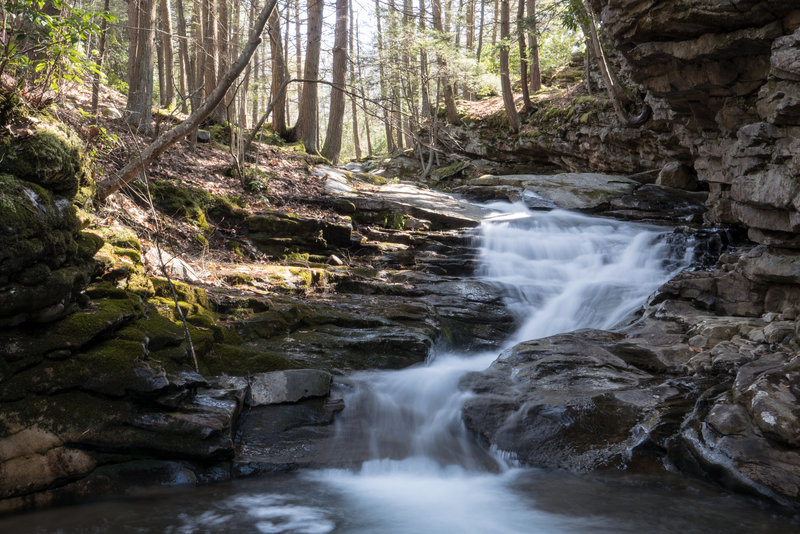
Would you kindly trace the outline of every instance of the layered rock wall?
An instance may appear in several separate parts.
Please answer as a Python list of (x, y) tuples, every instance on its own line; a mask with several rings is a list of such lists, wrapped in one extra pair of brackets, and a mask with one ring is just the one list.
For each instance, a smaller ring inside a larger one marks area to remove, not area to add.
[(710, 184), (709, 222), (740, 224), (747, 228), (750, 239), (761, 244), (791, 248), (800, 247), (800, 242), (794, 234), (800, 229), (800, 84), (800, 5), (794, 0), (745, 0), (722, 2), (713, 0), (664, 2), (649, 0), (593, 0), (592, 4), (619, 49), (631, 64), (633, 77), (647, 90), (657, 119), (672, 121), (672, 131), (691, 152), (698, 179)]

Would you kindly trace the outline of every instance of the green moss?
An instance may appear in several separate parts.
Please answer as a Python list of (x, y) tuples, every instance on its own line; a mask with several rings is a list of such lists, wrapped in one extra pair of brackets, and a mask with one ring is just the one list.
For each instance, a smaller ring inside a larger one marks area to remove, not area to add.
[(313, 271), (309, 269), (291, 268), (289, 270), (291, 274), (300, 277), (303, 282), (303, 285), (305, 289), (309, 288), (313, 285), (314, 279)]
[[(202, 288), (197, 288), (189, 285), (183, 282), (173, 280), (172, 283), (178, 296), (179, 300), (206, 308), (210, 308), (207, 292)], [(173, 299), (172, 291), (166, 278), (152, 277), (151, 279), (154, 289), (154, 293), (156, 297), (162, 297), (172, 303)]]
[(225, 247), (229, 250), (233, 252), (237, 255), (241, 257), (245, 257), (240, 246), (239, 242), (233, 241), (225, 241)]
[(592, 120), (596, 120), (598, 113), (596, 110), (594, 110), (581, 114), (579, 121), (582, 124), (587, 124), (591, 122)]
[(574, 99), (574, 103), (577, 105), (596, 105), (598, 101), (596, 97), (589, 95), (585, 96), (581, 96)]
[(297, 262), (303, 264), (308, 264), (310, 255), (306, 252), (287, 252), (281, 259), (288, 262)]
[[(181, 218), (193, 224), (204, 231), (211, 231), (208, 223), (204, 209), (212, 203), (211, 195), (205, 191), (198, 189), (178, 186), (168, 181), (150, 181), (149, 186), (153, 201), (157, 208), (169, 216)], [(136, 187), (144, 192), (145, 186), (139, 183)]]
[(24, 138), (19, 138), (9, 135), (0, 138), (0, 172), (7, 172), (21, 179), (39, 184), (63, 196), (71, 198), (75, 196), (80, 186), (90, 184), (90, 163), (83, 149), (83, 144), (79, 137), (67, 127), (58, 122), (38, 124), (33, 134)]
[(238, 376), (245, 376), (256, 373), (297, 368), (301, 365), (282, 355), (261, 351), (255, 348), (240, 345), (218, 344), (214, 347), (212, 354), (202, 360), (201, 367), (207, 374), (218, 375), (223, 373)]
[(210, 248), (210, 244), (208, 240), (203, 234), (199, 233), (198, 233), (194, 235), (194, 237), (195, 241), (203, 247), (203, 249), (207, 250)]

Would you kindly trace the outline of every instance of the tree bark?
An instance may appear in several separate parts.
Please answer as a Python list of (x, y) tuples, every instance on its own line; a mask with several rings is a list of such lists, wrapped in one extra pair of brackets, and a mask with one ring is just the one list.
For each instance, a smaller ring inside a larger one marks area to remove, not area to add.
[(319, 66), (321, 45), (323, 0), (308, 0), (307, 9), (308, 14), (307, 31), (307, 42), (304, 72), (304, 79), (307, 80), (303, 85), (299, 115), (294, 134), (295, 138), (304, 142), (306, 152), (317, 154), (319, 149), (318, 142), (318, 116), (317, 86), (315, 82), (319, 76)]
[(170, 0), (160, 0), (159, 4), (161, 29), (161, 47), (163, 59), (164, 89), (161, 95), (161, 103), (162, 107), (171, 107), (175, 102), (174, 67), (174, 51), (172, 38), (173, 34), (171, 16)]
[(476, 53), (476, 58), (479, 64), (480, 63), (482, 55), (484, 33), (485, 23), (485, 10), (486, 0), (479, 0), (481, 3), (480, 17), (478, 29), (478, 41)]
[(585, 2), (585, 0), (579, 0), (584, 13), (582, 28), (589, 41), (591, 50), (599, 69), (610, 100), (620, 121), (627, 124), (630, 119), (624, 108), (630, 100), (619, 82), (611, 71), (605, 58), (604, 52), (600, 42), (591, 8)]
[(534, 93), (540, 90), (542, 86), (540, 60), (539, 56), (538, 27), (536, 7), (536, 0), (527, 0), (528, 22), (528, 51), (529, 67), (530, 71), (528, 80), (530, 93)]
[[(104, 17), (102, 18), (100, 30), (100, 38), (98, 48), (98, 55), (96, 60), (98, 71), (101, 71), (103, 66), (106, 48), (106, 37), (108, 26), (108, 20)], [(93, 78), (92, 91), (91, 114), (96, 118), (98, 114), (100, 79), (100, 75), (98, 74)], [(108, 14), (109, 8), (109, 0), (104, 0), (103, 12)]]
[[(437, 54), (437, 61), (440, 72), (440, 78), (444, 88), (443, 92), (447, 117), (450, 124), (457, 125), (461, 124), (457, 109), (455, 105), (455, 101), (453, 88), (450, 82), (447, 62), (442, 54)], [(434, 29), (441, 33), (445, 33), (442, 20), (442, 9), (441, 0), (433, 0), (432, 7)]]
[[(351, 0), (349, 4), (349, 21), (348, 44), (349, 56), (348, 60), (349, 72), (349, 84), (351, 92), (357, 93), (357, 80), (355, 70), (354, 30), (355, 26), (353, 11), (353, 4)], [(357, 99), (355, 95), (350, 95), (352, 122), (353, 140), (355, 155), (357, 160), (361, 160), (362, 156), (361, 150), (357, 103)]]
[(379, 0), (375, 0), (375, 8), (377, 31), (378, 57), (379, 77), (380, 92), (383, 111), (383, 119), (385, 130), (387, 150), (391, 154), (396, 148), (393, 136), (393, 130), (391, 116), (388, 109), (389, 105), (387, 104), (388, 96), (386, 76), (383, 34), (381, 28), (381, 10)]
[(183, 0), (176, 0), (177, 22), (178, 37), (179, 41), (180, 73), (181, 111), (188, 114), (188, 100), (193, 90), (194, 85), (191, 61), (189, 56), (188, 37), (184, 9)]
[(153, 57), (155, 36), (156, 4), (154, 0), (129, 0), (128, 12), (129, 16), (129, 38), (130, 36), (128, 71), (129, 91), (126, 108), (129, 113), (128, 118), (129, 123), (141, 133), (146, 134), (151, 133), (152, 127), (153, 66)]
[(348, 56), (347, 52), (349, 15), (349, 0), (336, 0), (336, 16), (334, 46), (333, 51), (332, 80), (334, 86), (331, 90), (329, 117), (325, 141), (320, 153), (334, 163), (338, 163), (342, 140), (342, 131), (345, 108), (345, 96), (344, 89), (346, 81)]
[(500, 73), (504, 106), (509, 120), (509, 124), (512, 131), (518, 132), (521, 126), (519, 117), (516, 107), (510, 79), (509, 50), (508, 40), (510, 32), (509, 0), (500, 0), (500, 37), (503, 42), (499, 50), (500, 64)]
[(517, 14), (517, 26), (518, 40), (520, 59), (520, 64), (521, 86), (523, 98), (523, 110), (527, 113), (534, 109), (530, 98), (528, 78), (528, 68), (525, 23), (525, 0), (519, 0)]
[[(230, 12), (228, 2), (230, 0), (217, 0), (218, 9), (216, 45), (217, 59), (217, 72), (215, 77), (215, 81), (220, 79), (229, 68), (230, 62)], [(233, 95), (230, 91), (223, 99), (223, 104), (218, 108), (217, 117), (218, 121), (223, 122), (228, 120), (232, 121), (234, 119), (228, 116), (228, 110), (232, 105)]]
[(232, 66), (223, 76), (219, 84), (201, 106), (191, 114), (189, 118), (163, 134), (112, 176), (98, 183), (97, 198), (102, 201), (131, 181), (142, 172), (159, 156), (171, 146), (197, 127), (219, 105), (227, 91), (249, 62), (256, 48), (261, 41), (261, 37), (268, 18), (275, 6), (277, 0), (268, 0), (254, 25), (253, 31), (246, 46)]
[(278, 90), (283, 83), (288, 77), (284, 57), (280, 28), (280, 15), (277, 8), (272, 14), (269, 20), (268, 29), (270, 41), (272, 74), (271, 72), (271, 90), (270, 99), (277, 101), (273, 114), (271, 129), (283, 138), (287, 133), (285, 91), (278, 95)]

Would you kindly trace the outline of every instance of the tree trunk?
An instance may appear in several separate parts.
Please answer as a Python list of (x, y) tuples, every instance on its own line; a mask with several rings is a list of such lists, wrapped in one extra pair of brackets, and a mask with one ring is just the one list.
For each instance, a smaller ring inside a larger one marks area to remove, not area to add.
[[(348, 60), (349, 70), (349, 84), (351, 92), (357, 93), (357, 81), (355, 71), (355, 62), (356, 60), (354, 46), (354, 31), (355, 25), (353, 13), (353, 4), (351, 0), (349, 4), (349, 17), (350, 25), (348, 39), (349, 61)], [(360, 136), (358, 119), (357, 100), (355, 94), (350, 96), (352, 120), (353, 140), (355, 155), (357, 160), (361, 160), (362, 156), (360, 142)]]
[(247, 44), (237, 60), (221, 79), (219, 84), (201, 106), (184, 121), (160, 136), (112, 176), (98, 183), (97, 197), (101, 202), (111, 194), (115, 193), (141, 173), (158, 157), (171, 146), (184, 137), (198, 126), (220, 104), (229, 88), (246, 67), (261, 40), (261, 36), (268, 18), (275, 6), (277, 0), (268, 0), (254, 25), (254, 29)]
[(344, 89), (346, 81), (348, 57), (347, 50), (348, 41), (349, 9), (349, 0), (336, 0), (336, 16), (334, 46), (333, 51), (332, 80), (334, 86), (331, 90), (329, 117), (325, 141), (321, 153), (333, 163), (338, 163), (342, 140), (342, 131), (345, 108), (345, 96)]
[(205, 53), (203, 78), (204, 80), (204, 94), (207, 98), (216, 86), (219, 59), (217, 43), (218, 29), (216, 9), (217, 5), (217, 0), (203, 0), (203, 20), (205, 24), (203, 35), (203, 48)]
[(582, 28), (591, 46), (591, 50), (599, 69), (610, 100), (620, 121), (624, 123), (628, 123), (629, 117), (624, 108), (630, 100), (619, 82), (611, 71), (606, 60), (598, 35), (591, 8), (586, 4), (584, 0), (580, 0), (585, 17), (582, 24)]
[(130, 36), (128, 70), (129, 91), (126, 109), (129, 113), (128, 120), (131, 125), (142, 134), (151, 134), (152, 126), (153, 67), (153, 57), (155, 36), (156, 4), (154, 0), (129, 0), (128, 14), (129, 18), (129, 35)]
[(528, 45), (529, 72), (528, 83), (530, 93), (535, 93), (541, 89), (541, 71), (539, 54), (538, 31), (538, 26), (536, 10), (536, 0), (527, 0), (528, 22)]
[[(430, 102), (428, 64), (427, 52), (424, 48), (420, 48), (420, 87), (422, 111), (422, 116), (425, 121), (431, 117), (432, 111)], [(426, 29), (426, 0), (419, 0), (419, 27), (423, 35)]]
[(164, 90), (161, 96), (161, 106), (168, 108), (174, 105), (175, 101), (174, 68), (174, 51), (172, 38), (173, 34), (171, 16), (170, 0), (160, 0), (159, 4), (160, 8), (161, 30), (161, 48), (163, 57), (164, 75)]
[[(296, 42), (295, 59), (296, 77), (300, 80), (303, 76), (303, 64), (301, 28), (301, 22), (300, 15), (301, 11), (300, 6), (300, 0), (294, 0), (295, 14), (295, 36)], [(302, 86), (301, 84), (297, 86), (297, 98), (298, 114), (301, 103), (302, 97)]]
[[(373, 153), (373, 148), (370, 129), (369, 120), (370, 113), (367, 110), (367, 100), (365, 96), (365, 91), (362, 73), (362, 68), (360, 58), (361, 56), (360, 51), (360, 38), (355, 38), (356, 52), (356, 58), (360, 59), (357, 62), (359, 85), (360, 94), (362, 99), (362, 103), (364, 111), (364, 119), (366, 139), (367, 145), (368, 157), (372, 157)], [(358, 37), (359, 34), (357, 21), (355, 27), (355, 32)]]
[[(215, 77), (215, 81), (221, 79), (222, 75), (229, 69), (230, 61), (229, 55), (230, 53), (230, 12), (228, 4), (228, 0), (217, 0), (218, 9), (217, 34), (216, 38), (217, 48), (217, 73)], [(233, 118), (228, 116), (228, 110), (232, 105), (232, 101), (234, 97), (233, 93), (229, 92), (225, 97), (217, 113), (217, 120), (221, 122), (228, 121), (233, 121)]]
[(304, 80), (298, 119), (294, 134), (296, 139), (304, 141), (306, 151), (313, 154), (318, 153), (318, 123), (317, 118), (318, 112), (317, 89), (316, 81), (319, 76), (319, 67), (322, 27), (323, 0), (308, 0), (307, 42), (304, 73)]
[[(100, 38), (98, 48), (98, 55), (96, 60), (98, 71), (101, 71), (103, 66), (106, 48), (106, 37), (108, 26), (108, 20), (104, 17), (102, 18), (100, 30)], [(93, 78), (92, 91), (91, 113), (96, 119), (98, 114), (100, 79), (100, 75), (98, 74)], [(109, 10), (109, 0), (104, 0), (104, 5), (103, 10), (106, 14)]]
[(191, 63), (189, 55), (188, 38), (184, 9), (183, 0), (176, 0), (177, 22), (178, 30), (180, 65), (180, 75), (181, 109), (182, 113), (189, 113), (188, 100), (193, 89), (194, 83)]
[(396, 148), (393, 136), (393, 130), (391, 116), (388, 109), (389, 105), (387, 104), (388, 96), (385, 68), (384, 46), (383, 35), (381, 29), (381, 10), (379, 0), (375, 0), (375, 8), (377, 31), (379, 81), (384, 125), (385, 129), (387, 148), (387, 152), (392, 153)]
[(478, 41), (476, 53), (476, 58), (479, 64), (480, 63), (482, 56), (483, 41), (485, 24), (485, 10), (486, 0), (479, 0), (481, 3), (480, 17), (478, 29)]
[[(442, 82), (444, 89), (444, 98), (447, 117), (450, 124), (457, 125), (461, 123), (455, 103), (453, 88), (450, 82), (449, 77), (447, 61), (442, 54), (437, 54), (437, 61), (440, 72), (440, 77), (443, 77)], [(442, 11), (441, 0), (433, 0), (432, 7), (434, 29), (444, 34), (442, 18)]]
[(492, 48), (496, 47), (498, 34), (499, 24), (498, 17), (500, 13), (499, 0), (494, 0), (494, 7), (493, 11), (494, 15), (493, 19), (492, 42)]
[(529, 113), (533, 108), (530, 98), (528, 79), (528, 70), (525, 23), (525, 0), (519, 0), (517, 14), (517, 27), (520, 62), (521, 86), (523, 98), (523, 108), (524, 112)]
[(501, 82), (504, 105), (509, 121), (510, 128), (515, 132), (518, 132), (521, 126), (519, 117), (516, 107), (510, 79), (509, 50), (507, 40), (510, 33), (510, 25), (509, 0), (500, 0), (500, 37), (505, 43), (499, 48)]
[(280, 87), (288, 77), (284, 57), (280, 29), (280, 15), (277, 8), (272, 14), (269, 20), (268, 30), (270, 41), (272, 73), (271, 74), (271, 93), (270, 100), (275, 100), (276, 104), (272, 116), (272, 130), (282, 137), (285, 137), (287, 132), (285, 93), (277, 94)]

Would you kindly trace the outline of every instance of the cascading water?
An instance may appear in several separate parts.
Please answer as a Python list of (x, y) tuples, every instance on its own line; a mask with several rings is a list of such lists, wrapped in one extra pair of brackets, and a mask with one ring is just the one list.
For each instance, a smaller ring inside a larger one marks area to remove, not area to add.
[[(187, 533), (397, 534), (670, 533), (796, 533), (796, 524), (746, 504), (696, 487), (682, 487), (683, 481), (660, 475), (657, 484), (630, 476), (622, 484), (611, 484), (569, 475), (509, 465), (501, 451), (488, 451), (473, 440), (462, 424), (461, 407), (468, 394), (459, 390), (458, 383), (466, 372), (485, 369), (498, 353), (464, 354), (438, 351), (424, 365), (400, 371), (358, 373), (347, 380), (346, 408), (337, 419), (339, 441), (359, 462), (355, 468), (317, 470), (210, 486), (139, 499), (40, 512), (35, 515), (38, 528), (24, 528), (25, 532), (140, 532)], [(499, 215), (482, 224), (479, 276), (505, 288), (508, 304), (518, 317), (519, 329), (505, 345), (585, 327), (611, 328), (630, 316), (660, 284), (688, 265), (692, 250), (669, 246), (666, 229), (594, 218), (561, 211), (532, 213), (520, 206), (496, 205)], [(13, 521), (0, 522), (1, 532), (19, 532)]]
[[(435, 352), (425, 366), (393, 372), (365, 372), (352, 377), (352, 390), (345, 398), (346, 409), (339, 419), (339, 436), (348, 443), (365, 443), (370, 459), (356, 470), (330, 470), (314, 472), (308, 476), (344, 491), (362, 510), (360, 531), (410, 533), (561, 532), (580, 531), (580, 522), (537, 512), (521, 504), (508, 485), (515, 475), (501, 454), (492, 454), (476, 444), (463, 425), (460, 411), (467, 394), (458, 389), (459, 379), (467, 372), (486, 368), (498, 354), (466, 354)], [(486, 221), (481, 228), (481, 255), (478, 275), (505, 288), (509, 305), (520, 321), (520, 329), (505, 345), (582, 328), (611, 328), (633, 313), (656, 288), (690, 263), (691, 250), (674, 251), (664, 239), (664, 229), (589, 217), (564, 211), (532, 212), (518, 205), (493, 205), (505, 212)], [(369, 510), (381, 510), (372, 524), (366, 519), (375, 515)]]

